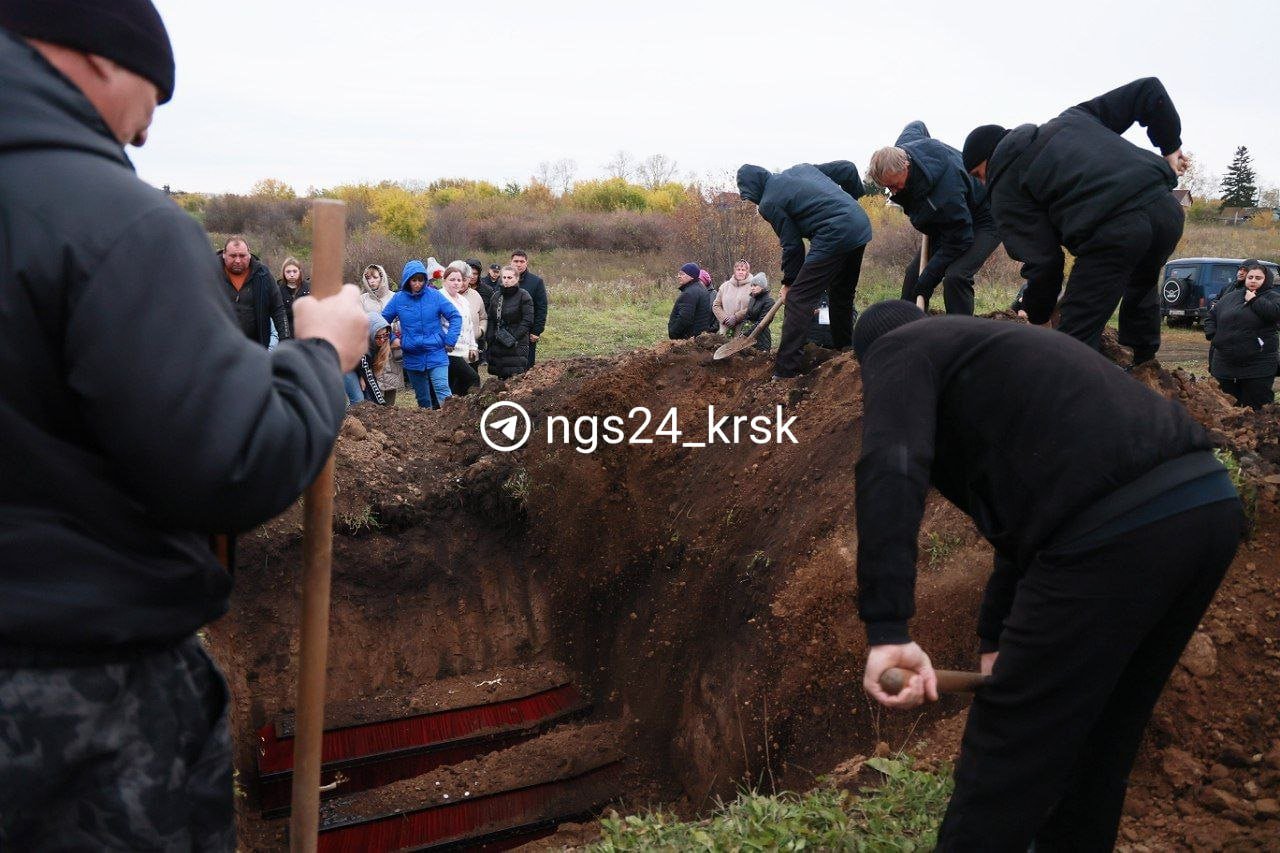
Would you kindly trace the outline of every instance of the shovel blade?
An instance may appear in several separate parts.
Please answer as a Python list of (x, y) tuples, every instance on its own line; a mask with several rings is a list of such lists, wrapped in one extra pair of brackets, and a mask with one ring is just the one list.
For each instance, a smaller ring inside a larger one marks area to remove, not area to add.
[(751, 347), (755, 342), (754, 337), (750, 335), (738, 336), (722, 345), (713, 353), (713, 360), (720, 360), (747, 349)]

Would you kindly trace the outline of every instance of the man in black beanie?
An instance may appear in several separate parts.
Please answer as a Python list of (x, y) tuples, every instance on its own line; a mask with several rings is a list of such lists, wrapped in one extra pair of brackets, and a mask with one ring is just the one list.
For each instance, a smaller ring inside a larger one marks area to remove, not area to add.
[(333, 299), (294, 302), (298, 340), (284, 341), (270, 354), (241, 334), (219, 286), (220, 271), (202, 227), (161, 192), (138, 180), (122, 146), (144, 143), (154, 109), (174, 92), (174, 58), (159, 15), (147, 0), (0, 0), (0, 346), (0, 701), (0, 850), (235, 850), (227, 685), (194, 634), (227, 610), (231, 579), (207, 547), (210, 532), (247, 530), (289, 507), (326, 461), (345, 412), (341, 373), (354, 367), (367, 346), (367, 322), (353, 287)]
[[(861, 368), (864, 419), (856, 477), (859, 607), (869, 642), (863, 687), (884, 706), (907, 709), (938, 697), (930, 657), (910, 638), (919, 529), (930, 485), (967, 514), (995, 549), (995, 565), (979, 610), (977, 631), (982, 670), (992, 678), (974, 695), (957, 765), (955, 791), (939, 833), (939, 851), (1005, 851), (1112, 850), (1132, 763), (1153, 706), (1234, 556), (1243, 526), (1243, 509), (1228, 474), (1212, 453), (1209, 438), (1183, 407), (1133, 380), (1096, 351), (1068, 336), (1016, 322), (952, 316), (927, 318), (914, 306), (897, 299), (864, 310), (853, 333)], [(879, 686), (880, 675), (892, 666), (913, 672), (903, 692), (891, 697)]]
[[(1022, 303), (1026, 318), (1039, 326), (1049, 321), (1063, 287), (1064, 246), (1076, 257), (1061, 305), (1060, 330), (1097, 349), (1103, 328), (1119, 303), (1119, 342), (1133, 349), (1135, 364), (1152, 359), (1160, 346), (1159, 273), (1183, 233), (1183, 211), (1170, 192), (1188, 163), (1181, 151), (1180, 118), (1162, 83), (1156, 78), (1144, 78), (1072, 107), (1044, 125), (1025, 124), (1009, 131), (995, 124), (977, 127), (966, 140), (962, 153), (965, 169), (986, 183), (996, 224), (1009, 256), (1022, 262), (1027, 288)], [(1120, 135), (1137, 120), (1164, 158), (1131, 144)]]

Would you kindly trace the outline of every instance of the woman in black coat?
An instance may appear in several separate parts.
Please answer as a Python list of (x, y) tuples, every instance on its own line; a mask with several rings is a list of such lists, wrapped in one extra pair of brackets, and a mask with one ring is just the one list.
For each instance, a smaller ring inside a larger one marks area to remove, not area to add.
[(1204, 321), (1205, 336), (1213, 343), (1210, 352), (1210, 373), (1219, 383), (1223, 391), (1233, 396), (1238, 404), (1256, 409), (1274, 400), (1272, 385), (1276, 376), (1280, 347), (1280, 290), (1276, 289), (1271, 269), (1255, 263), (1247, 269), (1243, 285), (1229, 290), (1220, 297)]
[(504, 266), (501, 271), (501, 287), (494, 293), (490, 306), (486, 335), (488, 343), (488, 368), (490, 374), (504, 379), (524, 372), (528, 369), (529, 339), (534, 319), (534, 307), (531, 295), (519, 286), (519, 276), (513, 266)]

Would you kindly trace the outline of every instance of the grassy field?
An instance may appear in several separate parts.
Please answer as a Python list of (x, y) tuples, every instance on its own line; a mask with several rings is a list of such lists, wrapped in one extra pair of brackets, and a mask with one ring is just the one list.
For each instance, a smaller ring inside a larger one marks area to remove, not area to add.
[[(677, 293), (675, 275), (679, 263), (658, 253), (612, 253), (582, 250), (555, 250), (535, 253), (529, 266), (547, 281), (550, 303), (546, 333), (538, 348), (540, 360), (580, 356), (606, 356), (653, 344), (666, 338), (666, 322)], [(1280, 229), (1188, 223), (1174, 257), (1209, 256), (1280, 258)], [(1018, 286), (1008, 282), (1007, 259), (997, 258), (990, 264), (999, 274), (979, 274), (976, 290), (976, 312), (980, 314), (1008, 308)], [(900, 290), (901, 271), (868, 261), (864, 265), (856, 299), (859, 310), (876, 301), (896, 297)], [(1164, 330), (1166, 345), (1173, 344), (1176, 365), (1194, 367), (1201, 359), (1193, 352), (1204, 340), (1199, 330)], [(776, 296), (779, 280), (777, 270), (767, 270)], [(484, 257), (485, 264), (493, 260), (505, 262), (509, 252)], [(935, 294), (935, 307), (941, 307), (941, 292)], [(716, 279), (728, 273), (721, 270)]]
[(952, 787), (948, 767), (936, 774), (913, 770), (909, 757), (868, 759), (867, 765), (883, 775), (882, 785), (863, 788), (858, 795), (822, 785), (804, 794), (785, 792), (772, 795), (746, 791), (734, 801), (720, 804), (711, 817), (695, 822), (684, 822), (660, 811), (622, 817), (616, 814), (602, 820), (602, 838), (587, 849), (595, 853), (620, 853), (624, 851), (770, 851), (780, 850), (883, 851), (921, 851), (934, 849), (937, 831)]

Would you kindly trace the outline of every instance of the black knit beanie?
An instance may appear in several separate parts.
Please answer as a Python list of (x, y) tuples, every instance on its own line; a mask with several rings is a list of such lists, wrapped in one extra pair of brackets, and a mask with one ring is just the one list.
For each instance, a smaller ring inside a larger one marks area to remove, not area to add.
[(0, 26), (20, 36), (49, 42), (106, 58), (154, 83), (160, 91), (159, 104), (171, 100), (175, 83), (175, 62), (171, 44), (160, 14), (149, 0), (0, 0)]
[(857, 357), (860, 362), (873, 343), (883, 335), (905, 324), (922, 319), (926, 316), (922, 310), (913, 303), (900, 299), (890, 299), (873, 304), (859, 315), (852, 334), (852, 344)]
[(1001, 125), (984, 125), (974, 129), (965, 140), (962, 152), (963, 164), (966, 171), (971, 171), (990, 157), (999, 143), (1009, 131)]

